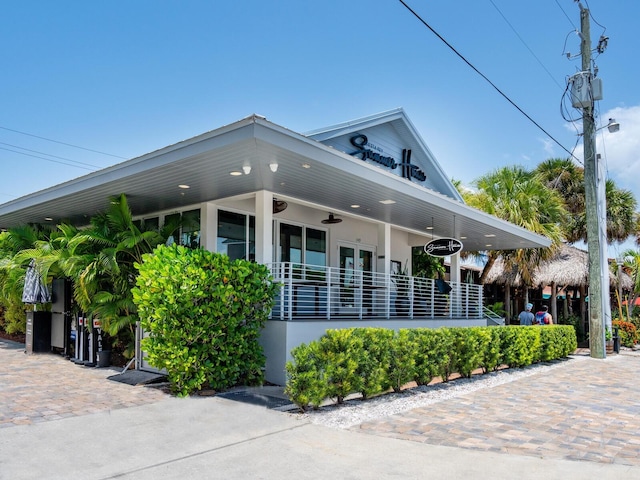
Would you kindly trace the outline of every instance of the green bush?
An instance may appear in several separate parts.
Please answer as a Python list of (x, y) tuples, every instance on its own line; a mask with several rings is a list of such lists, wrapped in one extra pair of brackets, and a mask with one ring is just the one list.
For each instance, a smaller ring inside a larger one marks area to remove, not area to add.
[(521, 367), (529, 365), (538, 360), (539, 356), (540, 340), (540, 328), (550, 328), (536, 326), (532, 327), (510, 326), (501, 327), (501, 341), (502, 359), (503, 363), (510, 367)]
[(402, 329), (397, 333), (390, 329), (374, 328), (330, 330), (320, 340), (294, 348), (291, 353), (294, 360), (287, 363), (288, 382), (285, 391), (295, 403), (304, 409), (310, 404), (317, 408), (326, 398), (333, 397), (340, 403), (351, 393), (361, 392), (364, 398), (390, 388), (399, 393), (405, 384), (413, 380), (420, 385), (426, 385), (437, 375), (447, 382), (453, 372), (468, 377), (481, 366), (485, 372), (497, 369), (502, 363), (512, 367), (522, 367), (541, 360), (546, 361), (564, 357), (576, 350), (577, 344), (575, 329), (567, 325), (539, 326), (476, 327), (427, 329)]
[(362, 395), (362, 399), (366, 399), (373, 395), (387, 390), (391, 385), (388, 377), (388, 373), (390, 365), (390, 345), (394, 337), (394, 331), (389, 329), (379, 328), (357, 328), (351, 330), (352, 334), (360, 338), (362, 342), (362, 350), (358, 352), (358, 366), (357, 373), (360, 378), (360, 392)]
[(0, 331), (4, 331), (9, 334), (22, 334), (26, 333), (26, 311), (25, 306), (22, 302), (9, 301), (5, 302), (5, 307), (0, 318)]
[(416, 351), (415, 344), (411, 339), (410, 330), (406, 329), (401, 329), (393, 338), (390, 344), (390, 359), (388, 375), (391, 387), (396, 392), (400, 392), (403, 385), (413, 380), (414, 376)]
[(133, 294), (143, 329), (150, 336), (142, 340), (142, 347), (151, 366), (166, 370), (173, 393), (183, 396), (201, 388), (205, 383), (215, 389), (224, 389), (239, 383), (252, 384), (261, 382), (265, 360), (257, 339), (272, 307), (277, 288), (270, 280), (270, 274), (266, 266), (242, 260), (230, 261), (228, 256), (199, 249), (189, 249), (178, 245), (156, 247), (153, 253), (143, 255), (143, 264), (136, 264), (139, 274)]
[(484, 373), (497, 370), (502, 364), (501, 335), (501, 329), (497, 327), (492, 327), (485, 330), (488, 337), (488, 342), (482, 358), (481, 367)]
[(417, 385), (427, 385), (440, 373), (439, 363), (442, 358), (447, 355), (447, 346), (442, 340), (441, 329), (418, 328), (409, 330), (410, 339), (414, 344), (415, 353), (414, 380)]
[(440, 351), (438, 361), (435, 367), (437, 375), (440, 376), (443, 382), (448, 382), (452, 373), (455, 373), (455, 367), (457, 359), (457, 352), (454, 345), (456, 338), (451, 328), (440, 328), (438, 331), (440, 345), (439, 349)]
[(454, 336), (453, 346), (455, 351), (455, 369), (462, 377), (471, 378), (473, 371), (482, 365), (485, 351), (492, 336), (488, 332), (486, 327), (467, 327), (465, 328), (459, 328), (451, 329)]
[(310, 344), (302, 344), (294, 348), (291, 353), (293, 361), (287, 361), (285, 368), (288, 376), (288, 380), (284, 392), (294, 403), (304, 411), (311, 404), (314, 408), (318, 408), (327, 396), (326, 390), (326, 382), (324, 376), (324, 371), (320, 360), (319, 349), (319, 342), (313, 342)]
[(326, 395), (337, 399), (338, 404), (343, 403), (345, 397), (351, 393), (362, 390), (361, 378), (358, 374), (358, 366), (363, 360), (363, 342), (362, 338), (352, 334), (353, 329), (343, 329), (341, 330), (328, 330), (319, 341), (319, 356), (324, 368), (324, 379), (326, 383)]

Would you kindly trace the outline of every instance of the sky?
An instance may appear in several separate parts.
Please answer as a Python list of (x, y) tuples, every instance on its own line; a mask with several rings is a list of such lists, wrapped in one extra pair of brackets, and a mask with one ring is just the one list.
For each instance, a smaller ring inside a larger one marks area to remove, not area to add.
[[(25, 195), (226, 125), (255, 113), (296, 132), (305, 132), (402, 106), (447, 175), (469, 186), (479, 177), (503, 166), (519, 165), (531, 170), (548, 158), (567, 158), (571, 152), (582, 160), (581, 112), (572, 108), (565, 95), (568, 77), (581, 70), (578, 3), (573, 0), (538, 0), (534, 2), (507, 0), (405, 0), (406, 4), (466, 59), (466, 63), (398, 0), (352, 0), (296, 1), (112, 0), (108, 2), (27, 0), (4, 3), (0, 34), (2, 70), (0, 87), (0, 204)], [(597, 150), (604, 159), (607, 175), (621, 188), (631, 190), (640, 202), (640, 102), (637, 21), (640, 16), (640, 1), (581, 0), (591, 14), (591, 40), (595, 49), (601, 34), (609, 37), (607, 49), (593, 58), (603, 85), (603, 99), (596, 103), (598, 127), (614, 118), (622, 127), (612, 135), (604, 127), (597, 135)], [(634, 245), (611, 246), (610, 257)], [(496, 89), (469, 66), (468, 62), (492, 82)]]

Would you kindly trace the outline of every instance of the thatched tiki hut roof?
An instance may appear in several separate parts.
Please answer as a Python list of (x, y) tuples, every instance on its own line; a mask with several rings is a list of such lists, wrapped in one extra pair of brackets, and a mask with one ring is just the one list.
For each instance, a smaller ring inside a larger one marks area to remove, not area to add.
[[(531, 288), (543, 288), (551, 285), (553, 297), (559, 288), (568, 287), (579, 288), (583, 291), (580, 297), (580, 309), (583, 320), (586, 314), (585, 296), (589, 281), (588, 252), (563, 244), (552, 258), (540, 263), (535, 269), (532, 276), (532, 284), (526, 287)], [(496, 284), (505, 286), (505, 305), (510, 304), (510, 287), (524, 287), (521, 276), (516, 268), (506, 270), (502, 258), (498, 258), (486, 276), (485, 284)], [(628, 274), (620, 272), (620, 280), (624, 290), (632, 290), (633, 282)], [(618, 276), (610, 271), (609, 276), (611, 293), (618, 289)], [(553, 318), (558, 318), (557, 305), (555, 301), (550, 301)], [(509, 306), (506, 310), (511, 313)]]
[[(579, 249), (569, 245), (563, 244), (555, 255), (550, 259), (540, 263), (534, 272), (531, 287), (544, 287), (550, 285), (585, 287), (589, 284), (588, 252)], [(498, 258), (487, 275), (485, 283), (493, 283), (510, 286), (522, 286), (522, 280), (517, 268), (505, 270), (502, 259)], [(628, 290), (632, 288), (632, 282), (628, 274), (623, 273), (621, 277), (623, 289)], [(609, 271), (610, 287), (617, 287), (617, 276)]]

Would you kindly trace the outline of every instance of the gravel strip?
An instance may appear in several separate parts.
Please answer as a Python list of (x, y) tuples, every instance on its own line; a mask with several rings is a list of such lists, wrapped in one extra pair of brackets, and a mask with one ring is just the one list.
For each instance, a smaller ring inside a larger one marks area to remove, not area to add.
[[(324, 406), (317, 410), (310, 410), (300, 415), (312, 423), (339, 429), (346, 429), (364, 422), (381, 418), (439, 402), (482, 389), (489, 388), (511, 382), (521, 378), (548, 372), (563, 365), (567, 360), (561, 360), (555, 362), (537, 364), (522, 368), (505, 369), (482, 375), (474, 375), (471, 379), (461, 378), (445, 383), (439, 383), (427, 386), (419, 386), (396, 393), (385, 394), (363, 401), (359, 397), (354, 399), (346, 400), (344, 404)], [(579, 361), (588, 358), (577, 356), (572, 357), (572, 361)]]

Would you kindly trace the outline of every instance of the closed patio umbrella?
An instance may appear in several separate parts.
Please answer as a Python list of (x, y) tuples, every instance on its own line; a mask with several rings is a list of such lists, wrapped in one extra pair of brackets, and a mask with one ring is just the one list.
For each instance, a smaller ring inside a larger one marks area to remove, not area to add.
[(38, 270), (34, 259), (32, 259), (27, 269), (25, 277), (22, 299), (23, 303), (31, 304), (46, 303), (51, 302), (51, 295)]

